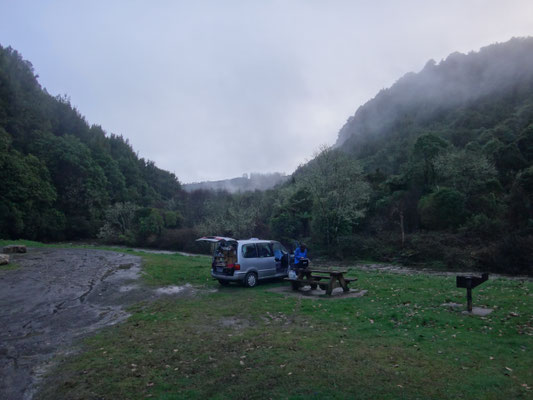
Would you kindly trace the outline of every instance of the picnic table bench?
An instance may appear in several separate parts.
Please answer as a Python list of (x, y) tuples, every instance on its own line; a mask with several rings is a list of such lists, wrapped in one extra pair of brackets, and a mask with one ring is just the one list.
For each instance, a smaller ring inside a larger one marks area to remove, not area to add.
[(294, 291), (306, 285), (310, 285), (313, 290), (319, 287), (323, 290), (325, 290), (327, 295), (331, 295), (334, 288), (341, 287), (345, 293), (349, 291), (348, 285), (349, 283), (357, 280), (357, 278), (348, 278), (344, 277), (345, 271), (302, 268), (301, 268), (297, 270), (297, 278), (293, 279), (285, 278), (285, 280), (291, 282), (292, 288)]

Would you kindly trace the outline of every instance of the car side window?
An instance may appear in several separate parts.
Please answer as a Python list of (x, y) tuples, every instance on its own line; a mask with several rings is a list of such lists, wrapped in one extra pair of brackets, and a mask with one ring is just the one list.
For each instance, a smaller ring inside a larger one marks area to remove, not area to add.
[(242, 253), (244, 258), (254, 258), (258, 257), (257, 252), (257, 250), (255, 244), (244, 244), (242, 247)]
[(258, 243), (257, 245), (259, 256), (260, 257), (272, 257), (274, 256), (272, 248), (270, 244), (271, 243)]

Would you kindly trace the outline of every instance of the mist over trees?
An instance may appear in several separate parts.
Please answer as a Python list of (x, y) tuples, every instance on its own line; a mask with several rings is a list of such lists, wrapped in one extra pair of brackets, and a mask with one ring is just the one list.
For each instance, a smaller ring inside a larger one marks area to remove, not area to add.
[(223, 185), (216, 190), (192, 186), (185, 191), (175, 176), (138, 157), (125, 138), (107, 133), (97, 125), (90, 126), (65, 96), (53, 97), (40, 87), (31, 65), (12, 48), (0, 48), (0, 174), (4, 186), (0, 193), (0, 237), (51, 240), (99, 238), (105, 242), (193, 251), (198, 251), (194, 239), (201, 235), (221, 235), (239, 238), (258, 237), (277, 239), (291, 246), (295, 240), (307, 242), (313, 255), (324, 254), (331, 257), (369, 259), (460, 269), (477, 269), (533, 275), (533, 38), (518, 38), (468, 54), (454, 53), (438, 64), (430, 60), (420, 73), (410, 73), (358, 109), (342, 128), (335, 147), (319, 149), (311, 161), (300, 166), (292, 176), (258, 175), (245, 180), (270, 181), (268, 190), (247, 190), (237, 184), (235, 194)]
[[(335, 147), (359, 161), (375, 189), (372, 209), (368, 216), (366, 229), (387, 248), (395, 241), (386, 234), (393, 231), (394, 225), (401, 226), (402, 247), (392, 246), (406, 261), (428, 260), (431, 255), (420, 240), (424, 240), (435, 249), (433, 259), (445, 262), (448, 266), (463, 265), (532, 273), (533, 239), (533, 219), (530, 189), (518, 189), (532, 164), (531, 150), (533, 127), (533, 38), (514, 38), (508, 42), (489, 46), (468, 54), (454, 53), (438, 64), (430, 60), (421, 72), (408, 74), (358, 109), (341, 130)], [(405, 244), (405, 234), (411, 234), (412, 240)]]
[(183, 189), (188, 192), (201, 189), (214, 190), (221, 190), (233, 193), (258, 190), (265, 190), (270, 189), (288, 180), (289, 176), (279, 173), (252, 173), (250, 174), (245, 174), (241, 177), (216, 181), (207, 181), (194, 183), (184, 184)]

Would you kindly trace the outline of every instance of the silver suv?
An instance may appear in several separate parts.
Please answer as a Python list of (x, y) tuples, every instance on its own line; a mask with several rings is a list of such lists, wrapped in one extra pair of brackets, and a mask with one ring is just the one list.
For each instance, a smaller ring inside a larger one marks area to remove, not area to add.
[(259, 280), (271, 278), (286, 277), (290, 260), (290, 254), (282, 244), (276, 241), (253, 238), (245, 240), (237, 240), (225, 237), (208, 236), (197, 239), (197, 241), (210, 242), (214, 244), (214, 251), (213, 255), (211, 275), (220, 282), (220, 284), (225, 286), (232, 282), (240, 282), (248, 287), (252, 287), (256, 286)]

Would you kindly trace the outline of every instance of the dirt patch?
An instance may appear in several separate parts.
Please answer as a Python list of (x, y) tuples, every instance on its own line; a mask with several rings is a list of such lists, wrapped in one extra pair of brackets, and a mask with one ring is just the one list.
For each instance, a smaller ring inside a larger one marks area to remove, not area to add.
[(285, 326), (293, 324), (295, 321), (295, 317), (293, 316), (288, 316), (285, 314), (281, 312), (273, 313), (271, 313), (267, 311), (265, 315), (260, 317), (264, 322), (267, 325), (274, 324), (283, 325)]
[(489, 308), (479, 307), (474, 307), (472, 308), (472, 312), (470, 313), (466, 310), (463, 309), (467, 307), (464, 305), (459, 303), (455, 303), (451, 302), (452, 303), (445, 303), (440, 305), (454, 311), (460, 311), (463, 313), (461, 314), (470, 315), (484, 317), (492, 313), (493, 309)]
[(164, 295), (187, 295), (192, 288), (159, 292), (142, 284), (139, 279), (141, 275), (141, 257), (108, 251), (83, 249), (30, 248), (27, 254), (12, 255), (12, 260), (20, 268), (9, 271), (0, 271), (0, 362), (0, 398), (11, 399), (31, 399), (41, 376), (50, 366), (50, 362), (54, 355), (71, 352), (74, 341), (91, 333), (100, 328), (120, 322), (129, 316), (124, 307), (143, 301), (152, 301)]
[(219, 321), (219, 325), (225, 328), (231, 328), (235, 330), (242, 330), (252, 326), (251, 322), (245, 319), (234, 317), (224, 317), (226, 318), (221, 318)]
[(287, 285), (288, 286), (281, 286), (269, 289), (267, 291), (283, 294), (289, 296), (293, 296), (297, 297), (315, 299), (328, 299), (333, 300), (338, 299), (355, 298), (364, 296), (367, 292), (367, 290), (350, 289), (350, 292), (343, 292), (342, 288), (337, 288), (333, 289), (331, 296), (326, 295), (326, 291), (318, 288), (316, 289), (312, 289), (308, 286), (301, 288), (297, 290), (293, 290), (292, 287)]
[(184, 293), (187, 292), (192, 294), (195, 290), (190, 284), (184, 284), (186, 285), (178, 286), (169, 286), (163, 287), (156, 289), (156, 293), (160, 294), (161, 295), (172, 295), (180, 293)]

